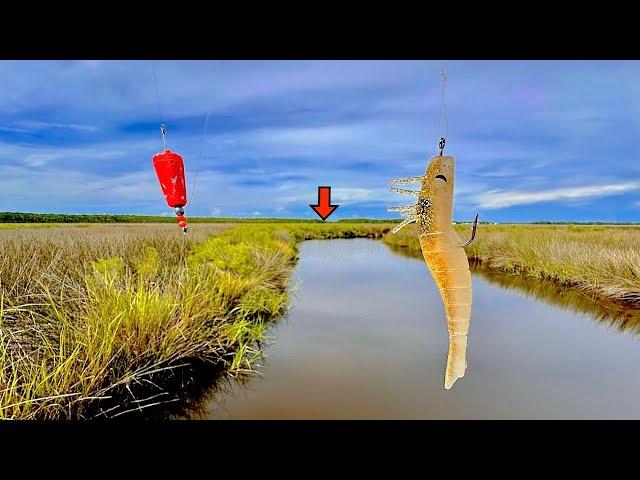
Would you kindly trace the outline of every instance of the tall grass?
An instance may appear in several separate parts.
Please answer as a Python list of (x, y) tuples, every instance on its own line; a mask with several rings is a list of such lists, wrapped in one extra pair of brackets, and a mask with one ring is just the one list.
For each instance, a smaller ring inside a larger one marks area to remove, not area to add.
[(112, 416), (140, 410), (162, 402), (163, 382), (170, 372), (198, 362), (222, 368), (231, 375), (241, 376), (252, 372), (255, 359), (261, 356), (256, 342), (263, 338), (269, 322), (286, 311), (288, 305), (287, 282), (297, 255), (295, 244), (302, 239), (367, 236), (379, 237), (390, 228), (385, 224), (263, 224), (235, 226), (202, 224), (192, 228), (192, 234), (184, 238), (174, 225), (109, 225), (84, 228), (62, 227), (2, 230), (0, 236), (0, 418), (85, 418), (103, 415)]
[[(640, 306), (640, 227), (634, 226), (522, 225), (483, 225), (479, 225), (476, 240), (466, 249), (469, 258), (489, 269), (528, 277), (549, 279), (561, 285), (578, 288), (601, 298)], [(412, 225), (395, 235), (386, 235), (382, 240), (392, 248), (402, 250), (414, 256), (421, 256), (416, 229)], [(463, 239), (469, 238), (469, 225), (456, 225)]]

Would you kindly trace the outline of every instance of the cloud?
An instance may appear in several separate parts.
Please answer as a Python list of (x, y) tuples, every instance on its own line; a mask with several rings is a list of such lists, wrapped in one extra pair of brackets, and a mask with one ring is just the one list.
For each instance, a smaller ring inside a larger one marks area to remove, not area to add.
[(337, 187), (332, 189), (332, 202), (337, 201), (347, 203), (364, 202), (378, 200), (385, 200), (391, 197), (387, 192), (386, 188), (377, 189), (363, 188), (347, 188)]
[(24, 159), (24, 163), (29, 166), (34, 167), (39, 167), (44, 165), (55, 159), (60, 158), (61, 155), (57, 154), (33, 154), (28, 156)]
[(135, 205), (144, 205), (148, 214), (157, 214), (158, 207), (165, 205), (157, 180), (146, 171), (115, 175), (108, 178), (100, 175), (63, 169), (56, 164), (33, 170), (22, 166), (0, 166), (0, 190), (10, 198), (19, 211), (39, 211), (78, 212), (83, 211), (108, 213), (116, 210), (133, 213), (140, 210), (135, 208)]
[(18, 127), (18, 131), (25, 131), (51, 129), (65, 129), (81, 131), (94, 132), (98, 130), (97, 126), (91, 125), (68, 123), (48, 122), (42, 121), (23, 120), (12, 123)]
[(288, 128), (266, 129), (257, 133), (256, 140), (266, 143), (272, 143), (278, 145), (294, 145), (298, 146), (321, 145), (327, 144), (332, 145), (340, 142), (351, 141), (360, 137), (363, 133), (361, 127), (357, 125), (333, 125), (311, 128)]
[[(397, 200), (397, 196), (389, 191), (384, 184), (378, 188), (363, 188), (357, 187), (353, 188), (339, 187), (333, 187), (331, 193), (331, 203), (355, 204), (367, 202)], [(281, 203), (288, 204), (293, 204), (306, 205), (317, 200), (317, 187), (311, 189), (307, 188), (301, 189), (294, 194), (283, 196), (278, 199)]]
[(640, 189), (640, 183), (634, 182), (614, 184), (565, 188), (530, 192), (504, 191), (496, 190), (485, 192), (476, 196), (479, 208), (492, 209), (500, 209), (514, 206), (562, 200), (577, 200), (602, 197), (606, 196), (617, 195)]
[(78, 60), (78, 63), (86, 67), (93, 69), (100, 67), (104, 62), (103, 60)]
[(13, 125), (0, 125), (0, 132), (19, 133), (29, 133), (30, 130), (26, 128), (17, 127)]
[[(150, 158), (151, 147), (136, 142), (105, 144), (93, 144), (79, 147), (71, 146), (40, 145), (38, 144), (18, 142), (12, 143), (0, 140), (0, 166), (26, 166), (34, 168), (40, 168), (46, 165), (54, 165), (62, 171), (64, 175), (82, 172), (95, 175), (102, 176), (106, 179), (143, 168), (146, 162), (142, 163), (137, 159)], [(30, 188), (28, 179), (22, 189), (29, 192)]]

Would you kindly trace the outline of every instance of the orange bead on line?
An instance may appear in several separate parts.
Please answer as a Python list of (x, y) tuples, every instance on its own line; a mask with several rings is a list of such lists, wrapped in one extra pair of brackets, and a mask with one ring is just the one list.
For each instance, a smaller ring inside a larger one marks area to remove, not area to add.
[(179, 227), (183, 228), (187, 226), (187, 222), (185, 221), (180, 221), (178, 225), (179, 225)]

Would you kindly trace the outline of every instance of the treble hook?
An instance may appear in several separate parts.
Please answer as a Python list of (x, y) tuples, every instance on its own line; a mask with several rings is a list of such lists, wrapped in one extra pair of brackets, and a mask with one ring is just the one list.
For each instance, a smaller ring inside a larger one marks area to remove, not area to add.
[(479, 214), (477, 213), (473, 222), (471, 238), (467, 241), (463, 243), (459, 244), (463, 247), (470, 245), (473, 241), (475, 237), (477, 228), (478, 216)]

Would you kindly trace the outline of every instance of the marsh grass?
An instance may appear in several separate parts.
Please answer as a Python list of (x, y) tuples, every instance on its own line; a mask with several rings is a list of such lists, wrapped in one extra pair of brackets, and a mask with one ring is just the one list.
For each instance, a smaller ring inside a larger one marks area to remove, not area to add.
[[(466, 249), (468, 257), (488, 269), (533, 278), (552, 280), (560, 285), (576, 288), (598, 297), (640, 307), (640, 226), (522, 225), (482, 225), (478, 227), (477, 237), (470, 247)], [(417, 257), (422, 257), (415, 227), (410, 226), (398, 233), (386, 235), (382, 241), (391, 247)], [(457, 225), (456, 229), (464, 239), (468, 238), (469, 225)]]
[(166, 401), (168, 379), (174, 379), (174, 389), (184, 381), (175, 372), (197, 365), (207, 365), (237, 378), (253, 373), (256, 360), (261, 357), (260, 344), (270, 323), (289, 308), (288, 279), (297, 257), (296, 242), (313, 238), (365, 237), (378, 238), (390, 228), (387, 224), (312, 224), (196, 225), (186, 238), (172, 225), (93, 225), (87, 228), (63, 227), (0, 230), (0, 419), (112, 417), (145, 410)]
[[(21, 229), (44, 228), (50, 228), (59, 227), (62, 226), (58, 224), (54, 224), (24, 223), (0, 223), (0, 230)], [(78, 224), (74, 227), (86, 226), (84, 224), (82, 225)]]

